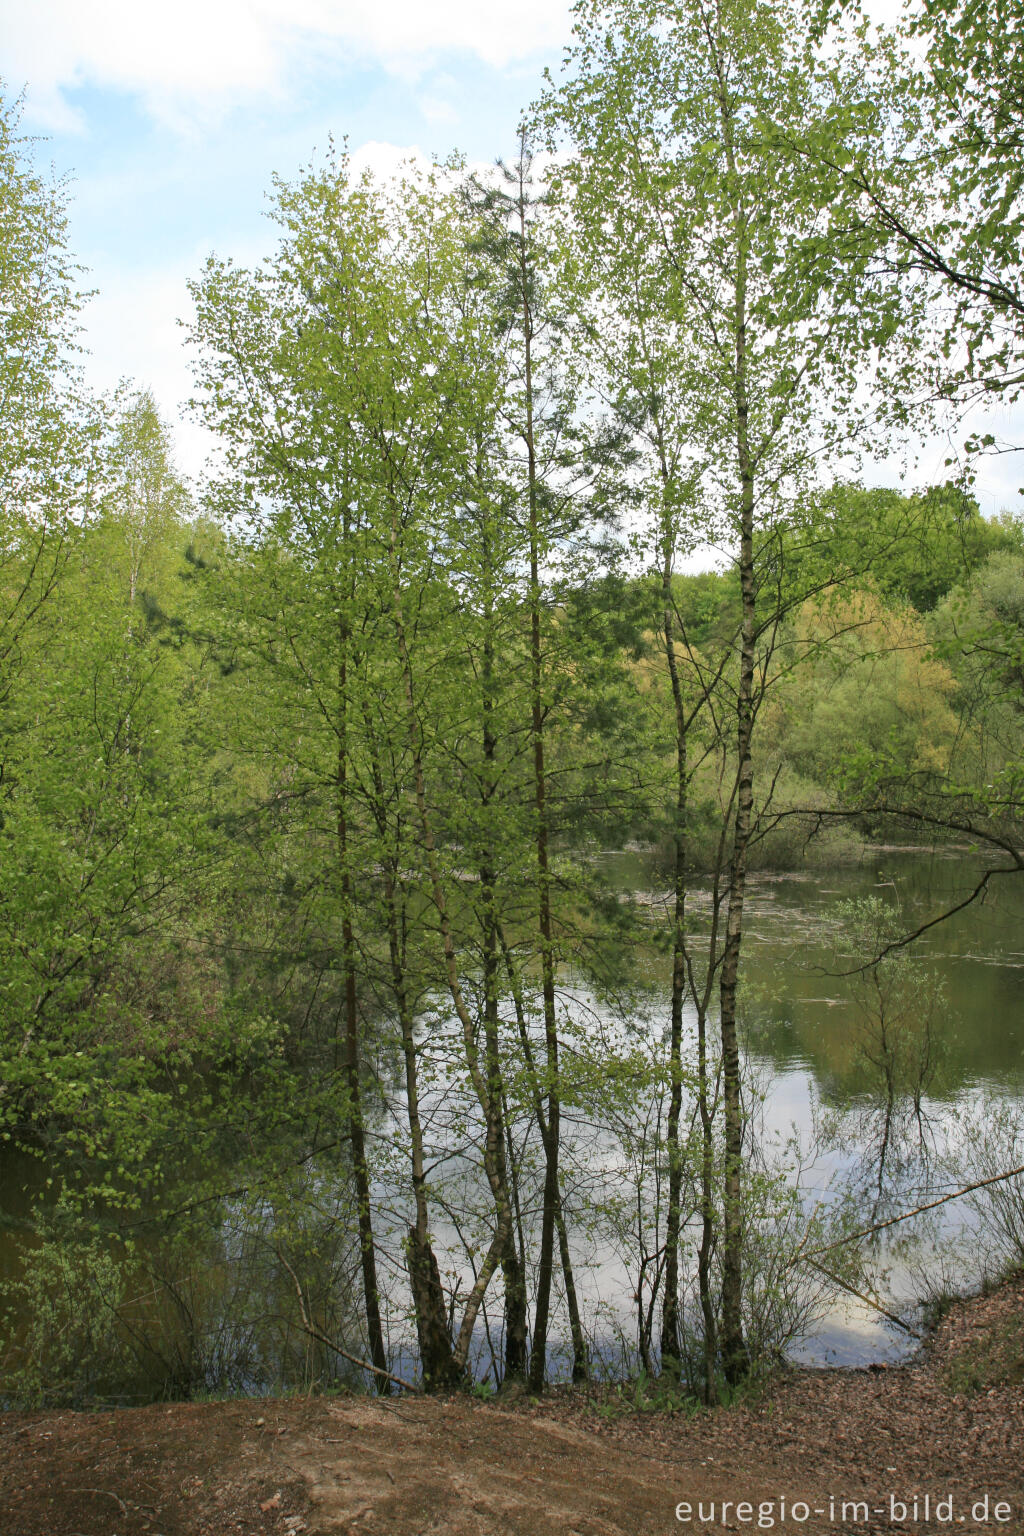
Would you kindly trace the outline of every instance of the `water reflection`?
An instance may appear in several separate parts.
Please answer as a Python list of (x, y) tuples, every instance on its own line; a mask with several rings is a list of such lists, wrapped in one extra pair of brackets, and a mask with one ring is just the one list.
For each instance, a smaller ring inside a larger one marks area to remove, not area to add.
[[(881, 1046), (868, 1024), (877, 999), (851, 956), (851, 914), (872, 908), (903, 934), (923, 926), (973, 892), (985, 866), (966, 850), (875, 849), (861, 861), (844, 867), (756, 873), (749, 877), (742, 981), (744, 1037), (749, 1073), (764, 1089), (757, 1111), (764, 1140), (780, 1153), (794, 1137), (809, 1154), (799, 1175), (807, 1201), (828, 1203), (852, 1188), (862, 1196), (866, 1225), (912, 1207), (969, 1179), (984, 1141), (984, 1173), (1012, 1165), (1024, 1078), (1024, 1015), (1020, 987), (1024, 956), (1024, 880), (994, 879), (984, 897), (929, 930), (888, 969), (903, 969), (902, 994), (885, 1002), (904, 1022)], [(971, 1202), (957, 1200), (923, 1223), (897, 1227), (875, 1241), (872, 1265), (890, 1305), (909, 1308), (929, 1288), (974, 1284), (1008, 1246), (993, 1239), (983, 1251)], [(791, 1354), (806, 1364), (865, 1364), (900, 1358), (914, 1343), (862, 1303), (847, 1297)], [(670, 897), (642, 852), (603, 854), (603, 866), (623, 895), (653, 916), (668, 909)], [(710, 890), (698, 879), (688, 899), (689, 925), (698, 936), (710, 908)], [(646, 966), (667, 1015), (668, 961), (651, 948)], [(995, 1100), (1013, 1111), (998, 1133), (977, 1139)]]
[[(850, 902), (874, 900), (912, 929), (974, 887), (980, 866), (971, 856), (874, 851), (866, 862), (845, 868), (750, 876), (743, 982), (744, 1043), (760, 1135), (771, 1157), (798, 1156), (801, 1197), (809, 1209), (858, 1190), (867, 1225), (951, 1187), (954, 1168), (994, 1171), (1024, 1137), (1019, 1114), (1024, 1088), (1024, 1015), (1019, 988), (1024, 961), (1024, 882), (998, 881), (988, 897), (925, 934), (906, 963), (928, 986), (902, 999), (930, 996), (936, 1067), (908, 1111), (904, 1082), (890, 1102), (885, 1168), (879, 1178), (879, 1062), (865, 1056), (863, 974), (850, 976)], [(654, 1129), (645, 1141), (643, 1120), (657, 1108), (626, 1093), (602, 1109), (565, 1104), (565, 1203), (574, 1212), (573, 1261), (596, 1355), (611, 1373), (628, 1358), (635, 1332), (636, 1252), (625, 1237), (637, 1188), (663, 1200)], [(187, 1390), (229, 1385), (266, 1390), (288, 1380), (330, 1380), (339, 1364), (328, 1354), (314, 1361), (294, 1317), (291, 1277), (278, 1252), (286, 1225), (258, 1202), (222, 1208), (218, 1224), (189, 1250), (188, 1283), (211, 1291), (209, 1333), (220, 1351), (212, 1366), (199, 1358)], [(471, 1095), (451, 1071), (443, 1007), (421, 1018), (423, 1114), (432, 1174), (445, 1189), (435, 1202), (435, 1236), (447, 1285), (471, 1280), (462, 1241), (485, 1234), (489, 1217)], [(930, 1284), (972, 1284), (983, 1260), (976, 1205), (956, 1201), (911, 1228), (894, 1227), (877, 1242), (871, 1261), (888, 1306), (910, 1306)], [(340, 1173), (313, 1169), (282, 1205), (298, 1252), (318, 1255), (317, 1304), (334, 1338), (353, 1328), (351, 1224)], [(377, 1204), (382, 1245), (392, 1240), (394, 1263), (384, 1269), (393, 1362), (407, 1373), (414, 1365), (400, 1243), (409, 1221), (402, 1073), (383, 1048), (377, 1071), (385, 1092), (384, 1119), (375, 1131)], [(643, 982), (624, 1014), (593, 998), (583, 978), (563, 974), (559, 993), (569, 1040), (575, 1028), (598, 1058), (602, 1048), (659, 1052), (669, 1013), (667, 959), (653, 942), (634, 957)], [(896, 1360), (914, 1345), (869, 1307), (851, 1298), (834, 1307), (790, 1353), (802, 1363), (854, 1365)], [(39, 1196), (40, 1164), (6, 1157), (0, 1165), (0, 1279), (16, 1276), (27, 1241), (21, 1223)], [(617, 852), (601, 860), (608, 883), (653, 919), (668, 899), (646, 858)], [(526, 1120), (512, 1129), (515, 1157), (523, 1162), (523, 1225), (531, 1248), (530, 1178), (537, 1184), (536, 1141)], [(474, 1345), (478, 1375), (500, 1354), (501, 1299), (495, 1287)], [(150, 1324), (175, 1354), (195, 1352), (179, 1312)], [(697, 880), (688, 906), (696, 933), (709, 912), (709, 893)], [(130, 1390), (161, 1390), (144, 1361)], [(1012, 1205), (1005, 1213), (1008, 1243), (1014, 1242)], [(295, 1212), (309, 1206), (300, 1231)]]
[[(1017, 1109), (1024, 1086), (1024, 1010), (1021, 999), (1024, 881), (997, 882), (986, 898), (928, 931), (906, 955), (919, 992), (908, 1026), (921, 1028), (922, 991), (933, 988), (931, 1071), (915, 1105), (904, 1083), (894, 1102), (882, 1093), (876, 1040), (873, 1060), (865, 1045), (863, 975), (845, 975), (836, 934), (837, 911), (848, 914), (850, 900), (885, 902), (907, 932), (963, 898), (977, 883), (980, 865), (968, 855), (888, 853), (852, 870), (753, 877), (746, 978), (749, 998), (747, 1045), (752, 1060), (772, 1081), (764, 1112), (766, 1130), (780, 1142), (794, 1126), (805, 1140), (829, 1144), (808, 1170), (815, 1196), (826, 1199), (843, 1183), (863, 1186), (868, 1214), (880, 1220), (955, 1188), (956, 1170), (970, 1179), (977, 1135), (994, 1101)], [(926, 1289), (978, 1283), (982, 1265), (994, 1258), (978, 1242), (976, 1208), (962, 1199), (941, 1208), (925, 1223), (893, 1228), (878, 1241), (873, 1261), (888, 1297), (909, 1308)], [(815, 1333), (791, 1351), (804, 1364), (861, 1364), (899, 1359), (914, 1343), (852, 1298), (834, 1310)], [(984, 1173), (997, 1171), (1000, 1156), (1013, 1157), (1012, 1135), (1003, 1135), (1001, 1145), (991, 1145)]]

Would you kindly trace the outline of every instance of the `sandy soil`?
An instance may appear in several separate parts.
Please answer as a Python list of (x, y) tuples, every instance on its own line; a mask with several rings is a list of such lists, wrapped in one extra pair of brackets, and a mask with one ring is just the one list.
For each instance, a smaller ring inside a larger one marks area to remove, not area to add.
[(496, 1404), (468, 1398), (250, 1400), (85, 1413), (0, 1414), (0, 1536), (472, 1536), (662, 1536), (679, 1531), (931, 1532), (1024, 1531), (1024, 1284), (1022, 1280), (952, 1308), (923, 1360), (900, 1368), (866, 1371), (793, 1372), (757, 1403), (700, 1415), (622, 1412), (598, 1393), (551, 1393), (540, 1403)]

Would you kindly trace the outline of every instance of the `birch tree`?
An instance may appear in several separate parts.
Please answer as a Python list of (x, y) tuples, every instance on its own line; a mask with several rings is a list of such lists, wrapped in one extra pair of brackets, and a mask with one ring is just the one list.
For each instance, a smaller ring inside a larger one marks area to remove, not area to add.
[[(692, 482), (691, 536), (720, 544), (735, 564), (741, 591), (741, 620), (729, 665), (715, 679), (715, 697), (732, 715), (729, 786), (723, 800), (724, 880), (703, 974), (715, 978), (722, 1062), (724, 1186), (720, 1212), (721, 1308), (718, 1354), (727, 1381), (739, 1381), (749, 1365), (743, 1327), (743, 1094), (737, 1005), (748, 856), (755, 829), (754, 739), (778, 622), (778, 531), (787, 523), (795, 492), (822, 459), (848, 450), (877, 407), (860, 386), (883, 348), (894, 354), (902, 318), (891, 288), (874, 272), (872, 244), (850, 228), (840, 177), (781, 148), (785, 126), (828, 134), (831, 104), (852, 90), (845, 61), (822, 63), (798, 6), (770, 7), (747, 0), (677, 5), (581, 3), (562, 85), (551, 87), (542, 109), (556, 141), (566, 141), (563, 181), (584, 258), (606, 275), (611, 308), (624, 302), (633, 343), (620, 384), (645, 404), (643, 420), (658, 459), (658, 418), (673, 400), (672, 442), (665, 445), (664, 496), (679, 498), (679, 482)], [(653, 372), (644, 353), (644, 331), (660, 347)]]

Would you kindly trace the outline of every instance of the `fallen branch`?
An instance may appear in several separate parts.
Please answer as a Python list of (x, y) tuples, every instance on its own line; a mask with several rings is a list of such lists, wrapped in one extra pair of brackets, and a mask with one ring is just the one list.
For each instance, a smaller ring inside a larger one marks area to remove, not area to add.
[(276, 1256), (291, 1277), (296, 1290), (303, 1329), (309, 1336), (327, 1347), (349, 1362), (377, 1376), (382, 1377), (414, 1394), (422, 1394), (422, 1388), (343, 1349), (310, 1322), (301, 1285), (294, 1270), (282, 1253), (275, 1248)]
[(922, 1335), (897, 1315), (889, 1311), (870, 1295), (859, 1290), (850, 1283), (826, 1269), (809, 1256), (803, 1256), (801, 1261), (813, 1268), (826, 1278), (871, 1307), (887, 1319), (917, 1339), (921, 1339)]
[(934, 1200), (922, 1204), (907, 1212), (847, 1235), (829, 1244), (812, 1250), (804, 1257), (804, 1261), (815, 1255), (823, 1255), (849, 1243), (856, 1241), (898, 1224), (957, 1199), (972, 1192), (1024, 1174), (1024, 1165), (1006, 1172), (975, 1182)]

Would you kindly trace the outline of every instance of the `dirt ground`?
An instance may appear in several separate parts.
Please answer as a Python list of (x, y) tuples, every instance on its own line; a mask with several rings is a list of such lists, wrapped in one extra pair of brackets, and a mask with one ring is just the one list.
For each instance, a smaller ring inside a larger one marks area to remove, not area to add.
[(598, 1393), (551, 1393), (540, 1403), (499, 1404), (463, 1398), (249, 1400), (84, 1413), (66, 1411), (0, 1415), (0, 1536), (454, 1536), (665, 1536), (671, 1532), (766, 1530), (818, 1532), (1024, 1531), (1024, 1279), (986, 1297), (957, 1304), (944, 1319), (926, 1356), (912, 1365), (885, 1370), (793, 1372), (757, 1403), (699, 1415), (624, 1412)]

